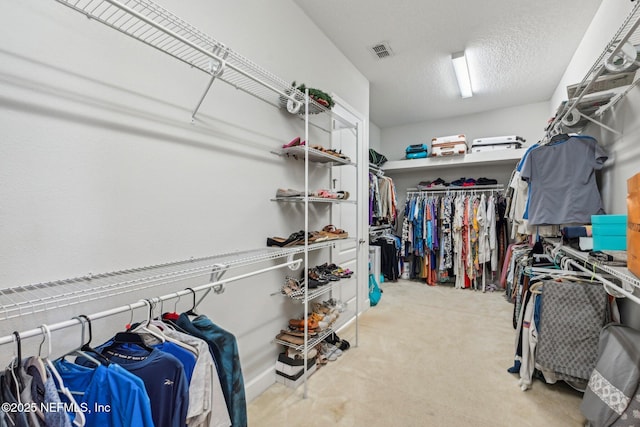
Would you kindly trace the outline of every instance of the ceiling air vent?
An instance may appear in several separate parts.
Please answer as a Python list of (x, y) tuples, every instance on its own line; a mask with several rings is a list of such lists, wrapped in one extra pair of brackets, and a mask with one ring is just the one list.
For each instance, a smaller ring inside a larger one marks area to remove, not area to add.
[(393, 55), (393, 52), (387, 42), (380, 42), (370, 47), (369, 49), (377, 58), (382, 59), (389, 57)]

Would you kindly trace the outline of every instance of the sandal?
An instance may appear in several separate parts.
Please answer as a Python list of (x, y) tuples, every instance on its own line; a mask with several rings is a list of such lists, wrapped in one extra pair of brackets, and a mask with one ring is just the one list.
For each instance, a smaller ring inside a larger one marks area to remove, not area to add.
[(304, 231), (300, 231), (292, 234), (288, 238), (276, 237), (271, 237), (267, 238), (267, 246), (288, 247), (298, 244), (301, 237), (304, 243)]
[(284, 148), (289, 148), (294, 146), (301, 145), (300, 142), (301, 141), (300, 137), (296, 137), (287, 144), (285, 144), (281, 147)]
[(286, 295), (289, 296), (294, 293), (298, 292), (303, 289), (301, 286), (299, 281), (291, 277), (287, 276), (285, 279), (285, 282), (281, 289), (281, 292)]
[(346, 238), (348, 237), (348, 233), (344, 230), (341, 229), (337, 229), (334, 225), (328, 225), (323, 228), (322, 232), (330, 237), (328, 238), (331, 239), (341, 239)]

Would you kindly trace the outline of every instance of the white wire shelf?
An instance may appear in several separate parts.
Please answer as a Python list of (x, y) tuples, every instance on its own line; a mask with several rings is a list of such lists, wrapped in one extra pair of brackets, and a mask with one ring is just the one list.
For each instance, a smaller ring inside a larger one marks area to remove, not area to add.
[[(334, 332), (333, 328), (328, 328), (313, 336), (309, 336), (307, 346), (308, 348), (312, 348), (323, 341), (323, 340)], [(297, 351), (304, 351), (304, 344), (299, 345), (287, 342), (279, 339), (275, 339), (274, 342), (291, 348)]]
[[(171, 12), (149, 0), (55, 0), (92, 19), (133, 38), (211, 76), (227, 83), (238, 89), (277, 107), (287, 109), (287, 101), (295, 108), (297, 114), (304, 116), (305, 109), (304, 105), (305, 95), (298, 90), (291, 87), (290, 83), (276, 76), (180, 18)], [(316, 115), (321, 113), (346, 121), (309, 97), (309, 111)]]
[(292, 197), (276, 197), (269, 200), (276, 202), (291, 203), (304, 203), (306, 198), (310, 203), (335, 203), (340, 204), (344, 203), (351, 204), (357, 204), (356, 200), (348, 199), (340, 199), (311, 197), (305, 198), (304, 196), (296, 196)]
[(297, 160), (304, 160), (305, 156), (309, 153), (309, 161), (316, 163), (324, 163), (333, 166), (343, 166), (347, 165), (352, 166), (357, 166), (351, 160), (329, 154), (311, 147), (306, 150), (304, 146), (298, 145), (294, 147), (283, 148), (281, 154), (288, 157), (292, 157)]
[[(614, 266), (609, 265), (588, 258), (588, 253), (579, 251), (569, 246), (560, 245), (559, 250), (587, 264), (594, 266), (600, 270), (609, 274), (618, 279), (623, 283), (634, 287), (635, 289), (640, 290), (640, 279), (632, 273), (626, 267)], [(561, 239), (557, 238), (544, 238), (557, 246), (561, 244)]]
[(349, 159), (341, 158), (310, 147), (306, 150), (304, 146), (296, 146), (283, 149), (282, 150), (281, 154), (290, 157), (301, 160), (305, 159), (307, 151), (311, 162), (328, 164), (332, 166), (344, 166), (342, 165), (358, 166)]
[[(0, 320), (4, 320), (74, 305), (122, 294), (155, 288), (171, 284), (177, 284), (190, 280), (197, 280), (209, 284), (216, 273), (271, 260), (293, 256), (304, 252), (304, 245), (288, 248), (264, 248), (252, 250), (230, 252), (212, 256), (113, 272), (55, 281), (39, 283), (0, 289)], [(317, 250), (330, 247), (338, 240), (346, 239), (337, 239), (309, 245), (309, 250)]]
[[(601, 77), (621, 74), (630, 70), (636, 73), (631, 83), (615, 91), (609, 99), (590, 114), (583, 114), (582, 117), (616, 133), (616, 131), (591, 118), (601, 115), (612, 107), (640, 82), (640, 73), (631, 67), (625, 70), (621, 68), (620, 73), (610, 72), (607, 68), (607, 61), (612, 62), (617, 58), (621, 58), (621, 53), (626, 44), (636, 47), (640, 46), (640, 2), (637, 2), (629, 15), (579, 84), (572, 98), (568, 101), (561, 104), (554, 118), (547, 127), (547, 131), (553, 132), (561, 127), (563, 120), (570, 115), (580, 111), (580, 107), (588, 95), (596, 91), (601, 81)], [(634, 67), (637, 68), (637, 58)]]
[[(316, 288), (310, 290), (307, 300), (311, 300), (328, 293), (335, 289), (337, 287), (342, 286), (343, 280), (347, 280), (350, 278), (343, 278), (342, 280), (330, 282), (324, 285), (321, 285)], [(308, 288), (304, 287), (298, 291), (293, 292), (288, 295), (284, 294), (280, 291), (280, 295), (284, 296), (292, 300), (300, 302), (304, 302), (307, 289)]]

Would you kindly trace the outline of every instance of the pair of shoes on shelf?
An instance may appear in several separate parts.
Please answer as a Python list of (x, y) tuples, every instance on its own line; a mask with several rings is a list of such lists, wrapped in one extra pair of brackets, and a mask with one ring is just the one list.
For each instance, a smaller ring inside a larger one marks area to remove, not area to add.
[(310, 316), (306, 321), (303, 319), (289, 319), (289, 328), (295, 330), (300, 331), (304, 331), (305, 322), (309, 331), (314, 331), (319, 328), (318, 322), (317, 318), (312, 317)]
[(328, 284), (330, 280), (322, 276), (320, 272), (313, 268), (310, 268), (307, 273), (308, 287), (311, 288), (316, 288), (320, 286)]
[[(291, 348), (287, 348), (286, 352), (286, 356), (292, 359), (296, 360), (300, 360), (304, 359), (304, 351), (294, 350), (296, 349)], [(316, 348), (314, 347), (310, 348), (307, 352), (307, 359), (312, 359), (316, 357), (318, 353)]]
[(303, 229), (299, 231), (291, 234), (288, 238), (278, 237), (267, 237), (267, 246), (272, 247), (274, 246), (279, 247), (288, 247), (305, 244), (305, 236), (310, 244), (319, 242), (330, 239), (327, 235), (320, 232), (313, 232), (305, 233)]
[(450, 184), (442, 179), (443, 178), (437, 178), (436, 180), (432, 181), (422, 181), (417, 184), (417, 189), (423, 191), (433, 189), (447, 188)]
[(334, 361), (342, 355), (342, 351), (334, 345), (326, 342), (319, 343), (319, 354), (329, 361)]
[(304, 243), (305, 234), (303, 230), (296, 232), (291, 234), (288, 238), (276, 237), (267, 237), (267, 246), (286, 247), (294, 246), (295, 245), (300, 244), (300, 242)]
[(276, 192), (276, 198), (297, 197), (303, 196), (303, 192), (296, 190), (292, 189), (288, 189), (278, 188)]
[(282, 147), (283, 149), (290, 148), (296, 146), (304, 146), (306, 141), (301, 141), (300, 137), (296, 137), (288, 143), (283, 145)]
[(326, 148), (320, 145), (311, 145), (310, 148), (314, 149), (321, 152), (328, 154), (332, 156), (340, 158), (346, 161), (350, 161), (349, 157), (341, 153), (341, 150), (336, 151), (335, 149)]
[(328, 240), (339, 239), (343, 239), (348, 237), (348, 233), (344, 230), (336, 228), (335, 226), (330, 224), (330, 225), (325, 226), (320, 233), (328, 237)]
[(341, 350), (344, 351), (348, 350), (350, 347), (350, 343), (346, 340), (342, 339), (334, 332), (327, 336), (324, 340), (325, 341), (329, 343), (334, 345)]
[(302, 283), (298, 280), (294, 278), (287, 276), (283, 285), (281, 289), (281, 293), (290, 297), (297, 296), (304, 293), (304, 287)]
[(337, 312), (341, 313), (342, 311), (343, 313), (346, 308), (346, 304), (343, 302), (334, 298), (330, 298), (329, 300), (323, 302), (323, 304), (331, 309), (333, 309), (337, 310)]
[(337, 199), (338, 198), (337, 193), (329, 191), (330, 190), (321, 189), (311, 193), (312, 198), (313, 197), (320, 198)]
[(450, 185), (453, 186), (458, 187), (462, 187), (464, 184), (466, 180), (466, 177), (462, 177), (462, 178), (452, 181)]
[(499, 182), (495, 179), (488, 178), (484, 177), (481, 177), (476, 181), (477, 185), (497, 185), (498, 183)]
[(346, 200), (350, 197), (350, 193), (346, 191), (339, 191), (333, 192), (325, 189), (321, 189), (311, 193), (311, 197), (322, 198), (335, 199)]

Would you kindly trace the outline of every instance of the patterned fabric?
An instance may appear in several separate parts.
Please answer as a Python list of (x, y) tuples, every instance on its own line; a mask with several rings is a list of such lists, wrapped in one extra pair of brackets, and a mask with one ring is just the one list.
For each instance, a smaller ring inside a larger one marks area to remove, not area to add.
[(559, 379), (569, 380), (578, 379), (588, 380), (595, 366), (598, 353), (598, 345), (600, 330), (608, 321), (608, 298), (606, 292), (601, 284), (573, 282), (566, 280), (545, 280), (541, 305), (539, 340), (536, 362), (543, 368), (557, 373)]
[(597, 364), (592, 374), (580, 408), (590, 426), (610, 426), (623, 427), (640, 426), (640, 332), (632, 328), (618, 324), (610, 323), (603, 328), (600, 335)]
[(601, 374), (596, 370), (594, 370), (589, 382), (589, 386), (594, 393), (608, 406), (617, 413), (621, 415), (628, 406), (631, 399), (623, 394), (624, 393), (612, 384)]
[(611, 424), (611, 427), (635, 427), (640, 425), (640, 393), (638, 393), (630, 401), (629, 405), (626, 410), (615, 423)]

